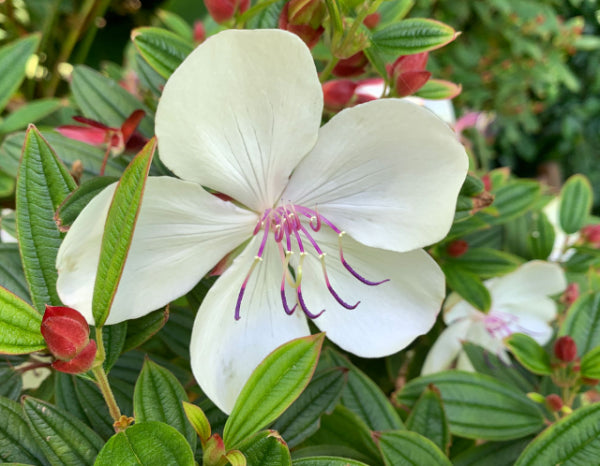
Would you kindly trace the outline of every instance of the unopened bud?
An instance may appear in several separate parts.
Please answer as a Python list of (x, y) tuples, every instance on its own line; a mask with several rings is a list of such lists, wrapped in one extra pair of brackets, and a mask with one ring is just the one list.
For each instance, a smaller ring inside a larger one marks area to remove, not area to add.
[(581, 229), (581, 235), (585, 242), (591, 245), (596, 248), (600, 248), (600, 223), (595, 225), (587, 225)]
[(467, 252), (469, 248), (468, 243), (464, 240), (454, 240), (448, 244), (446, 250), (449, 256), (457, 258), (461, 256)]
[(417, 54), (400, 56), (388, 69), (388, 73), (393, 83), (395, 94), (400, 97), (404, 97), (413, 94), (426, 84), (432, 74), (425, 69), (428, 59), (428, 53), (425, 52)]
[(357, 85), (350, 80), (344, 79), (334, 80), (326, 82), (322, 86), (324, 98), (324, 105), (327, 110), (332, 111), (338, 111), (346, 107), (352, 99)]
[(335, 67), (334, 67), (332, 71), (333, 75), (340, 77), (347, 77), (358, 76), (364, 73), (368, 62), (366, 55), (361, 51), (360, 51), (347, 58), (339, 60)]
[(577, 347), (575, 341), (569, 336), (562, 336), (555, 341), (554, 348), (554, 354), (556, 358), (564, 362), (570, 362), (574, 361), (577, 357)]
[(374, 29), (379, 24), (381, 17), (380, 13), (376, 12), (371, 14), (367, 15), (363, 21), (363, 23), (366, 27), (370, 29)]
[(579, 287), (578, 283), (569, 283), (566, 289), (561, 298), (561, 301), (565, 303), (568, 306), (572, 305), (578, 298), (580, 293)]
[(308, 25), (315, 29), (319, 28), (322, 24), (323, 19), (327, 11), (323, 0), (290, 0), (287, 5), (288, 7), (288, 23), (294, 25)]
[(213, 434), (205, 443), (202, 447), (203, 453), (203, 464), (212, 465), (221, 464), (225, 464), (221, 461), (225, 456), (227, 452), (225, 448), (224, 442), (219, 434)]
[(199, 43), (203, 42), (206, 38), (206, 31), (203, 22), (199, 21), (195, 21), (193, 27), (193, 39), (195, 43)]
[(590, 386), (595, 386), (599, 384), (600, 382), (600, 380), (584, 377), (581, 379), (584, 384)]
[(550, 411), (555, 412), (557, 412), (561, 410), (563, 406), (563, 401), (561, 397), (559, 395), (555, 394), (551, 394), (546, 396), (545, 401), (546, 405)]
[(279, 17), (279, 21), (278, 25), (279, 29), (285, 30), (295, 34), (311, 49), (317, 44), (325, 29), (321, 26), (314, 28), (310, 25), (307, 24), (297, 25), (290, 23), (288, 17), (289, 13), (288, 12), (290, 3), (288, 1), (284, 6)]
[(224, 23), (233, 18), (236, 14), (245, 12), (250, 7), (250, 0), (204, 0), (205, 5), (212, 18), (219, 24)]

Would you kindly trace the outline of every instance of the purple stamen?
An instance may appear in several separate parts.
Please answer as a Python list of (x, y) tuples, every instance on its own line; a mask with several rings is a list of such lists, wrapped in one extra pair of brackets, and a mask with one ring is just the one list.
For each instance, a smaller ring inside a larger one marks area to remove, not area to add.
[(356, 308), (360, 303), (358, 300), (355, 305), (351, 305), (342, 300), (335, 290), (333, 288), (328, 277), (325, 262), (325, 255), (321, 253), (320, 257), (321, 263), (326, 285), (331, 295), (335, 298), (337, 302), (345, 308), (351, 310)]
[(240, 320), (240, 310), (241, 304), (245, 291), (248, 282), (256, 266), (262, 259), (258, 256), (256, 256), (246, 277), (240, 289), (237, 300), (235, 310), (235, 315), (234, 313), (235, 320)]
[(368, 280), (356, 272), (348, 263), (344, 258), (343, 254), (343, 250), (341, 244), (341, 238), (343, 234), (342, 232), (339, 236), (339, 242), (340, 246), (339, 248), (340, 256), (340, 260), (346, 269), (356, 278), (363, 283), (370, 286), (376, 286), (384, 283), (390, 281), (390, 279), (385, 279), (381, 281), (375, 282)]
[(282, 280), (281, 287), (281, 297), (283, 306), (285, 311), (287, 315), (292, 315), (296, 309), (297, 307), (297, 302), (291, 310), (290, 309), (288, 305), (287, 300), (285, 293), (285, 270), (284, 272), (284, 276)]
[(300, 304), (301, 308), (307, 317), (313, 320), (317, 318), (325, 312), (325, 309), (321, 310), (318, 314), (312, 314), (307, 308), (305, 303), (303, 299), (301, 288), (301, 284), (299, 284), (297, 290), (297, 296), (299, 304)]

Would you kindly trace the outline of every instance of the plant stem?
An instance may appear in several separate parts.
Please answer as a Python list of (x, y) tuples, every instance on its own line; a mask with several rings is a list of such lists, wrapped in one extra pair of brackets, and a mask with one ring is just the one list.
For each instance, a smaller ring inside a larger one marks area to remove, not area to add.
[(349, 43), (354, 37), (358, 29), (362, 24), (365, 18), (370, 14), (375, 12), (379, 7), (384, 0), (376, 0), (369, 5), (365, 4), (363, 8), (358, 12), (348, 32), (345, 36), (338, 50), (345, 50)]
[(339, 61), (339, 58), (333, 56), (327, 64), (326, 66), (320, 74), (320, 78), (319, 78), (321, 83), (325, 82), (329, 77), (330, 76), (333, 69)]
[(102, 356), (100, 363), (95, 367), (92, 370), (98, 386), (104, 398), (109, 410), (110, 415), (117, 424), (120, 421), (122, 416), (118, 405), (111, 388), (105, 371), (104, 370), (102, 363), (105, 357), (105, 352), (102, 335), (102, 327), (96, 329), (96, 342), (98, 350), (98, 355)]

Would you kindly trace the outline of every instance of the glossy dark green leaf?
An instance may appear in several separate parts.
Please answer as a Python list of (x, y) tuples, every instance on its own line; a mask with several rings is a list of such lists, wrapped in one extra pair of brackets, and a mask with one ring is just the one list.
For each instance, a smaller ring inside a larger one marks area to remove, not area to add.
[(94, 466), (136, 465), (149, 466), (161, 465), (178, 466), (194, 466), (195, 464), (193, 452), (183, 436), (174, 428), (166, 424), (158, 422), (146, 422), (136, 424), (113, 436), (106, 444), (99, 453)]
[(378, 30), (372, 34), (371, 39), (373, 45), (380, 49), (395, 55), (405, 55), (418, 53), (433, 50), (442, 47), (455, 39), (457, 35), (456, 31), (451, 27), (441, 22), (429, 19), (419, 18), (412, 18), (396, 22)]
[[(79, 418), (83, 412), (84, 417), (82, 420), (92, 427), (96, 433), (106, 440), (111, 437), (114, 433), (113, 421), (108, 410), (105, 400), (96, 384), (89, 380), (76, 377), (72, 377), (72, 385), (67, 392), (69, 396), (76, 396), (73, 398), (67, 398), (67, 394), (63, 395), (64, 400), (62, 404), (62, 408), (69, 411), (74, 410), (73, 414)], [(66, 382), (59, 388), (63, 388)], [(131, 412), (124, 412), (130, 415)], [(59, 399), (59, 394), (56, 398)], [(123, 406), (119, 406), (123, 409)]]
[(323, 413), (331, 413), (341, 396), (344, 387), (347, 381), (347, 374), (341, 368), (332, 368), (316, 374), (300, 396), (277, 420), (273, 425), (273, 429), (279, 432), (291, 448), (299, 444), (319, 429), (320, 417)]
[(540, 375), (550, 375), (552, 372), (549, 355), (534, 339), (527, 335), (522, 333), (514, 333), (505, 339), (505, 343), (516, 358), (525, 368), (534, 373)]
[(51, 114), (64, 105), (62, 100), (57, 98), (49, 98), (32, 101), (24, 105), (6, 117), (0, 124), (0, 133), (5, 134), (24, 129), (31, 123), (36, 123), (43, 118)]
[(585, 225), (592, 206), (593, 198), (593, 190), (588, 178), (581, 174), (577, 174), (570, 177), (563, 186), (560, 195), (559, 222), (562, 229), (565, 233), (570, 234), (577, 232)]
[(197, 436), (185, 413), (182, 402), (189, 402), (188, 397), (183, 387), (171, 373), (150, 360), (146, 360), (135, 386), (134, 399), (134, 414), (137, 423), (156, 421), (167, 423), (183, 434), (194, 451), (196, 444)]
[(133, 30), (131, 36), (134, 44), (140, 54), (152, 68), (158, 72), (163, 78), (168, 78), (194, 48), (191, 39), (187, 40), (175, 33), (167, 30), (151, 27), (141, 27)]
[(49, 464), (41, 450), (33, 439), (28, 425), (24, 418), (21, 406), (16, 402), (0, 396), (0, 461), (5, 462), (24, 463), (34, 465), (45, 465)]
[(418, 400), (411, 411), (406, 423), (407, 429), (417, 433), (429, 439), (443, 452), (447, 453), (450, 445), (450, 431), (447, 418), (439, 391), (432, 387), (428, 387), (423, 393)]
[[(106, 326), (102, 328), (103, 339), (105, 350), (105, 359), (103, 363), (104, 369), (108, 373), (123, 351), (127, 333), (128, 326), (128, 322), (122, 322), (120, 323)], [(95, 331), (93, 331), (92, 335), (95, 335)]]
[(482, 278), (489, 278), (505, 274), (515, 270), (524, 262), (521, 258), (512, 254), (490, 248), (482, 247), (470, 247), (465, 253), (458, 257), (447, 259), (458, 266), (463, 270)]
[(60, 229), (65, 230), (72, 225), (79, 214), (88, 203), (107, 186), (118, 181), (118, 177), (105, 176), (100, 177), (95, 177), (83, 183), (68, 196), (58, 208), (55, 215), (55, 219)]
[(443, 263), (442, 269), (446, 277), (447, 285), (477, 309), (485, 312), (489, 310), (491, 305), (491, 297), (489, 291), (478, 277), (474, 274), (463, 269), (455, 263)]
[(403, 431), (390, 431), (379, 434), (377, 438), (377, 443), (382, 453), (386, 466), (418, 466), (422, 465), (433, 466), (437, 465), (442, 466), (451, 466), (450, 461), (432, 441), (415, 432)]
[(290, 453), (287, 445), (278, 432), (271, 430), (267, 430), (256, 434), (244, 442), (239, 446), (239, 450), (243, 453), (246, 458), (248, 465), (275, 466), (288, 466), (292, 464)]
[(30, 301), (29, 292), (23, 270), (18, 245), (14, 243), (0, 243), (0, 282), (5, 288), (13, 293), (20, 298), (28, 302)]
[(81, 421), (66, 411), (62, 410), (47, 402), (26, 396), (23, 400), (23, 411), (34, 439), (52, 464), (71, 465), (75, 466), (86, 465), (92, 465), (104, 442), (95, 432)]
[(463, 437), (490, 440), (508, 440), (523, 437), (543, 429), (544, 421), (541, 411), (535, 403), (528, 399), (526, 395), (515, 388), (485, 375), (454, 370), (437, 373), (411, 380), (397, 395), (397, 402), (412, 407), (425, 388), (432, 384), (440, 391), (452, 433)]
[(281, 346), (268, 355), (254, 371), (242, 389), (230, 416), (225, 426), (223, 438), (227, 449), (233, 449), (247, 438), (272, 422), (295, 401), (308, 384), (313, 374), (317, 364), (324, 338), (324, 333), (318, 334), (293, 340)]
[(581, 359), (581, 363), (580, 370), (582, 376), (591, 379), (600, 379), (600, 345), (583, 355)]
[(600, 448), (600, 402), (580, 408), (571, 414), (552, 425), (532, 441), (515, 463), (515, 466), (544, 466), (552, 464), (575, 465), (586, 465), (598, 464), (598, 452)]
[(454, 466), (481, 466), (485, 465), (502, 466), (513, 466), (516, 460), (531, 440), (530, 436), (527, 438), (503, 442), (487, 442), (468, 449), (452, 459)]
[(365, 374), (352, 364), (349, 360), (333, 350), (327, 350), (327, 356), (332, 360), (334, 364), (348, 369), (348, 382), (342, 393), (342, 404), (358, 415), (366, 424), (372, 430), (394, 430), (404, 428), (402, 421), (390, 401), (378, 386)]
[(0, 353), (7, 354), (26, 354), (46, 348), (46, 343), (41, 334), (40, 328), (42, 317), (32, 306), (4, 288), (0, 287)]
[(4, 358), (0, 359), (0, 380), (2, 381), (0, 384), (0, 396), (8, 398), (16, 401), (19, 399), (23, 385), (23, 374), (15, 369), (13, 365), (5, 362), (6, 355)]
[(295, 459), (291, 462), (293, 466), (368, 466), (367, 464), (362, 462), (345, 458), (336, 457), (330, 456), (314, 456), (312, 457), (307, 457)]
[(575, 341), (577, 345), (579, 355), (583, 355), (600, 344), (600, 292), (592, 293), (591, 292), (582, 295), (572, 304), (560, 329), (559, 335), (567, 335), (572, 337)]
[(165, 324), (169, 317), (169, 313), (167, 307), (150, 313), (137, 319), (129, 320), (127, 323), (127, 330), (126, 337), (122, 351), (125, 352), (138, 347), (158, 332)]
[(3, 110), (11, 97), (20, 86), (25, 77), (26, 65), (28, 61), (37, 48), (41, 37), (39, 34), (33, 34), (6, 44), (0, 48), (0, 68), (2, 72), (0, 76), (0, 111)]
[(62, 240), (61, 235), (54, 221), (54, 212), (76, 186), (74, 181), (64, 165), (58, 159), (52, 149), (35, 127), (31, 126), (27, 132), (23, 149), (23, 154), (18, 176), (16, 192), (16, 215), (19, 244), (25, 274), (31, 293), (32, 301), (39, 312), (43, 313), (46, 304), (55, 305), (62, 304), (56, 290), (57, 273), (55, 267), (57, 252)]
[(156, 146), (156, 140), (152, 139), (133, 160), (124, 173), (115, 191), (107, 217), (103, 236), (97, 275), (95, 283), (92, 304), (92, 310), (95, 322), (97, 326), (103, 325), (110, 311), (111, 306), (118, 287), (133, 235), (144, 191), (145, 183)]

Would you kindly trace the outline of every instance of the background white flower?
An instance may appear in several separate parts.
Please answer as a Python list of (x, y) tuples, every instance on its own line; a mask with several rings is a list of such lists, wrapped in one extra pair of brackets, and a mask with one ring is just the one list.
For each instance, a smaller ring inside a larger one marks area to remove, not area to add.
[(444, 321), (447, 327), (438, 338), (428, 354), (422, 369), (422, 375), (438, 372), (452, 367), (455, 362), (458, 369), (474, 370), (462, 347), (462, 341), (472, 342), (494, 353), (506, 362), (510, 362), (504, 346), (503, 339), (513, 333), (526, 333), (542, 345), (548, 342), (552, 335), (553, 330), (550, 324), (556, 317), (556, 302), (549, 297), (560, 293), (566, 288), (566, 279), (561, 266), (541, 261), (531, 261), (521, 266), (515, 271), (504, 276), (487, 280), (485, 284), (491, 294), (492, 302), (490, 311), (486, 314), (476, 309), (455, 293), (451, 294), (444, 305)]

